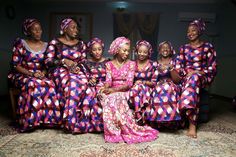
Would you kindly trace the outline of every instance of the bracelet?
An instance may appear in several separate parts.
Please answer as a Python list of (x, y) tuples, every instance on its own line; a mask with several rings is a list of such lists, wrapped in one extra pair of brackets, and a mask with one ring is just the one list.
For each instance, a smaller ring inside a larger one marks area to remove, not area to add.
[(174, 70), (174, 66), (170, 67), (169, 66), (169, 71), (170, 71)]
[(61, 62), (64, 66), (65, 63), (65, 61), (64, 57), (61, 61)]

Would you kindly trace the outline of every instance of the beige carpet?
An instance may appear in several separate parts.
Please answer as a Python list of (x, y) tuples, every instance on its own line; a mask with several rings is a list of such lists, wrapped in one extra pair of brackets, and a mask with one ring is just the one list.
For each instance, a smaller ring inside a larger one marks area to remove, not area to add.
[(205, 156), (214, 157), (236, 157), (236, 113), (228, 111), (214, 112), (212, 119), (207, 123), (199, 125), (198, 138), (196, 139), (192, 139), (185, 136), (186, 129), (173, 132), (160, 132), (158, 139), (152, 142), (129, 145), (125, 143), (114, 144), (104, 143), (103, 134), (85, 134), (77, 135), (65, 134), (63, 131), (50, 129), (41, 130), (37, 130), (31, 133), (18, 134), (9, 124), (9, 119), (0, 117), (0, 157), (10, 156), (15, 157), (36, 157), (40, 156), (45, 157), (80, 157), (111, 157), (115, 156), (134, 157), (144, 156), (149, 157), (191, 157), (207, 157)]

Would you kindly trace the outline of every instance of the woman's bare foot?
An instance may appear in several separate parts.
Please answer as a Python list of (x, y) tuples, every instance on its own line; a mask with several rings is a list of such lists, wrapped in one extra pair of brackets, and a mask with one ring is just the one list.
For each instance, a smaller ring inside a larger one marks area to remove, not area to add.
[(191, 123), (189, 125), (189, 130), (187, 132), (187, 136), (191, 137), (192, 138), (197, 138), (197, 136), (196, 125), (195, 125)]

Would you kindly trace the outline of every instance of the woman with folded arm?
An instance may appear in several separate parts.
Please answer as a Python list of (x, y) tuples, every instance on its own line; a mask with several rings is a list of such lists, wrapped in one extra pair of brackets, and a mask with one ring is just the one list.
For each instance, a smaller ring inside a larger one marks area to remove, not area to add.
[(11, 80), (15, 87), (19, 88), (21, 91), (18, 99), (17, 114), (17, 120), (19, 128), (19, 131), (24, 132), (36, 128), (40, 126), (49, 126), (51, 127), (61, 125), (61, 115), (60, 110), (61, 110), (58, 99), (54, 82), (47, 78), (47, 73), (43, 63), (46, 49), (47, 43), (41, 40), (42, 28), (40, 22), (36, 19), (26, 19), (23, 24), (23, 31), (26, 37), (25, 39), (19, 39), (14, 43), (12, 59), (12, 69), (8, 77)]

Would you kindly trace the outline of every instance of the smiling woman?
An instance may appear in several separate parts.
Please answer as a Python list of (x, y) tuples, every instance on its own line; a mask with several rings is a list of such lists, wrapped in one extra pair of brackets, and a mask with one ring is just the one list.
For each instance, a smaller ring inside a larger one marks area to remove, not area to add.
[(90, 13), (78, 13), (68, 12), (64, 13), (58, 12), (54, 12), (50, 14), (50, 25), (49, 31), (50, 29), (49, 38), (51, 39), (56, 36), (59, 31), (59, 27), (58, 27), (62, 19), (70, 17), (74, 19), (78, 22), (79, 36), (79, 37), (85, 41), (89, 41), (91, 39), (92, 33), (92, 14)]

